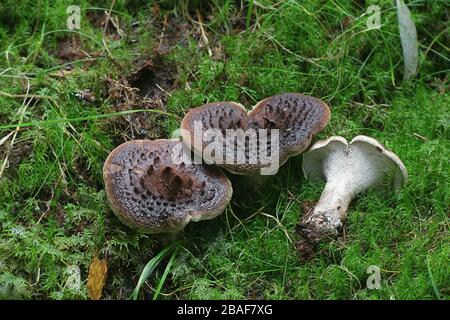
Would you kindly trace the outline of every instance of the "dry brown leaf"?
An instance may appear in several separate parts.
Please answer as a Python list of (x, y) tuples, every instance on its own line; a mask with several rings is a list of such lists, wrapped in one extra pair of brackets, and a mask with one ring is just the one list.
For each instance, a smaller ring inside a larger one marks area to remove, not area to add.
[(88, 295), (91, 300), (98, 300), (101, 298), (103, 286), (104, 286), (107, 274), (108, 265), (107, 264), (107, 260), (101, 260), (96, 256), (94, 256), (89, 268), (88, 280), (87, 281)]

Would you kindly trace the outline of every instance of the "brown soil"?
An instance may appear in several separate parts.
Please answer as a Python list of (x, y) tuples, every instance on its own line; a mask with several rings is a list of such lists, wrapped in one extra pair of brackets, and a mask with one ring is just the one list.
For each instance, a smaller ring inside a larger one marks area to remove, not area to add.
[[(311, 239), (309, 233), (305, 232), (302, 222), (297, 225), (295, 231), (299, 238), (295, 243), (296, 248), (299, 255), (299, 259), (302, 261), (306, 261), (310, 260), (315, 257), (316, 251), (316, 247), (317, 243)], [(314, 201), (306, 200), (302, 203), (301, 210), (302, 210), (301, 221), (304, 221), (306, 217), (308, 217), (313, 211), (315, 205)]]
[[(120, 111), (142, 109), (155, 109), (165, 111), (168, 98), (176, 84), (175, 79), (175, 69), (169, 64), (164, 62), (162, 58), (153, 59), (152, 57), (146, 60), (143, 59), (136, 62), (137, 67), (135, 71), (130, 74), (119, 79), (115, 79), (107, 78), (108, 97), (113, 103), (115, 112)], [(132, 139), (155, 139), (165, 137), (164, 126), (164, 116), (158, 115), (147, 112), (139, 112), (116, 118), (110, 121), (115, 133), (121, 138), (116, 142), (120, 143)]]
[[(4, 144), (0, 145), (0, 161), (4, 160), (8, 154), (8, 161), (5, 168), (4, 175), (9, 175), (16, 178), (18, 174), (17, 171), (19, 164), (32, 153), (32, 147), (31, 142), (22, 140), (16, 139), (12, 148), (12, 150), (10, 146), (11, 142), (11, 137)], [(2, 162), (0, 162), (1, 166)]]

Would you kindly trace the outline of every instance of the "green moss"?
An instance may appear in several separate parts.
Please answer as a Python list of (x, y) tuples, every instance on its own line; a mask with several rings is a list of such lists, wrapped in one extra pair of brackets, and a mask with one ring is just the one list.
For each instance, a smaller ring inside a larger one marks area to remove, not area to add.
[[(113, 298), (128, 298), (147, 262), (161, 250), (167, 238), (130, 231), (116, 219), (106, 203), (101, 170), (108, 152), (125, 139), (121, 131), (130, 124), (122, 117), (98, 118), (104, 114), (118, 111), (114, 99), (110, 98), (106, 78), (121, 81), (136, 69), (137, 60), (143, 59), (174, 66), (176, 84), (163, 108), (180, 118), (190, 108), (212, 101), (225, 100), (239, 101), (249, 108), (262, 98), (281, 92), (296, 91), (321, 97), (332, 107), (331, 123), (317, 138), (338, 134), (350, 139), (357, 134), (372, 135), (401, 157), (410, 173), (410, 183), (397, 194), (382, 198), (370, 191), (358, 196), (350, 207), (345, 237), (320, 246), (317, 255), (309, 262), (299, 262), (295, 246), (295, 226), (301, 217), (303, 201), (317, 201), (323, 186), (302, 179), (300, 159), (289, 160), (274, 184), (259, 201), (236, 202), (223, 215), (211, 221), (190, 224), (177, 240), (178, 248), (173, 265), (158, 298), (229, 299), (254, 298), (282, 299), (448, 299), (450, 295), (448, 261), (450, 250), (448, 215), (450, 199), (449, 132), (448, 55), (444, 1), (423, 2), (411, 6), (419, 34), (421, 63), (418, 78), (407, 84), (402, 83), (402, 53), (398, 34), (395, 8), (391, 1), (368, 1), (381, 7), (382, 28), (367, 32), (365, 9), (358, 1), (323, 2), (305, 1), (259, 1), (251, 10), (235, 1), (217, 0), (187, 5), (171, 1), (117, 1), (112, 15), (117, 17), (125, 36), (103, 38), (103, 30), (94, 22), (104, 18), (103, 11), (109, 9), (110, 2), (80, 1), (82, 27), (80, 32), (64, 32), (69, 1), (25, 1), (0, 3), (0, 93), (23, 94), (30, 80), (30, 93), (51, 97), (26, 101), (0, 94), (0, 138), (10, 133), (16, 123), (41, 122), (20, 130), (9, 153), (9, 140), (0, 147), (0, 162), (9, 154), (8, 165), (0, 181), (0, 298), (41, 298), (62, 299), (87, 298), (86, 278), (93, 255), (107, 258), (109, 271), (103, 296)], [(80, 41), (82, 49), (90, 55), (69, 62), (57, 56), (63, 41)], [(164, 260), (148, 280), (141, 297), (148, 298), (161, 279), (168, 261)], [(367, 289), (367, 268), (372, 265), (381, 268), (381, 290)], [(81, 269), (81, 289), (67, 288), (67, 270), (73, 264)], [(179, 125), (177, 118), (161, 117), (163, 136), (169, 136)], [(198, 28), (196, 8), (201, 13), (212, 53), (211, 58)], [(96, 98), (93, 102), (80, 99), (78, 93), (88, 88)], [(162, 37), (170, 40), (169, 53), (158, 54)], [(73, 70), (63, 78), (54, 73), (72, 64)], [(86, 121), (51, 121), (84, 117)], [(28, 106), (23, 114), (17, 113), (23, 104)], [(166, 16), (169, 24), (162, 28)]]

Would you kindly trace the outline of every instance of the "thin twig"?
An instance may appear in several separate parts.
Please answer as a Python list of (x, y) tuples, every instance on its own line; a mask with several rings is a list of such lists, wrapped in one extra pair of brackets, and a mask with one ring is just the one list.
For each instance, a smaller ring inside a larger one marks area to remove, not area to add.
[(274, 220), (278, 226), (279, 227), (280, 227), (285, 234), (290, 243), (293, 244), (293, 242), (288, 233), (286, 229), (282, 224), (279, 219), (273, 216), (274, 215), (267, 214), (263, 212), (260, 212), (261, 215), (265, 216)]
[[(30, 84), (29, 78), (25, 76), (22, 78), (25, 78), (27, 82), (27, 89), (26, 94), (22, 97), (24, 98), (22, 104), (17, 113), (19, 116), (19, 125), (22, 121), (25, 113), (32, 100), (33, 99), (28, 99), (28, 103), (26, 98), (29, 98)], [(7, 164), (15, 141), (20, 128), (21, 127), (17, 126), (16, 127), (12, 136), (11, 142), (8, 149), (5, 157), (0, 168), (0, 181), (2, 177)]]
[(155, 86), (159, 88), (159, 89), (165, 93), (170, 97), (172, 97), (172, 95), (167, 91), (160, 86), (156, 83), (155, 82)]
[(294, 56), (300, 60), (309, 62), (310, 63), (322, 69), (324, 69), (325, 68), (321, 65), (317, 64), (314, 60), (325, 60), (322, 58), (307, 58), (299, 55), (293, 52), (287, 48), (272, 36), (266, 33), (265, 36), (266, 34), (267, 39), (271, 41), (277, 45), (284, 51)]
[(14, 134), (15, 130), (12, 131), (1, 139), (0, 140), (0, 146), (4, 143)]
[(54, 100), (54, 98), (50, 96), (33, 94), (11, 94), (6, 92), (0, 91), (0, 96), (4, 96), (10, 98), (20, 98), (41, 99)]
[(125, 35), (124, 31), (121, 29), (120, 28), (120, 24), (119, 20), (117, 16), (113, 16), (115, 17), (110, 17), (110, 20), (116, 30), (117, 34), (121, 37), (124, 37)]
[(212, 57), (212, 51), (209, 44), (209, 40), (208, 39), (205, 31), (203, 27), (203, 22), (199, 11), (198, 8), (196, 9), (197, 17), (199, 22), (198, 23), (200, 27), (203, 41), (207, 49), (208, 53), (209, 56)]
[(67, 122), (71, 123), (72, 122), (76, 122), (94, 120), (113, 117), (116, 116), (122, 116), (134, 113), (143, 112), (155, 113), (161, 115), (167, 116), (178, 120), (182, 120), (178, 115), (163, 111), (154, 109), (130, 109), (132, 110), (127, 110), (119, 112), (115, 112), (106, 114), (101, 114), (93, 116), (80, 117), (72, 118), (63, 118), (46, 120), (36, 121), (25, 123), (20, 123), (9, 125), (4, 125), (0, 126), (0, 129), (6, 129), (16, 127), (22, 128), (23, 127), (33, 127), (43, 125), (58, 124)]
[(262, 4), (255, 0), (253, 2), (253, 4), (254, 6), (265, 10), (275, 10), (277, 9), (273, 6), (269, 5), (267, 6)]
[(109, 57), (112, 57), (111, 53), (108, 46), (106, 42), (106, 31), (108, 24), (108, 23), (110, 20), (111, 13), (113, 8), (115, 4), (115, 0), (112, 0), (112, 2), (110, 8), (108, 12), (106, 12), (107, 16), (105, 21), (102, 36), (103, 34), (102, 39), (103, 45), (105, 46), (107, 53)]
[(168, 22), (168, 17), (166, 14), (164, 17), (163, 24), (160, 36), (159, 46), (162, 46), (163, 41), (165, 32)]

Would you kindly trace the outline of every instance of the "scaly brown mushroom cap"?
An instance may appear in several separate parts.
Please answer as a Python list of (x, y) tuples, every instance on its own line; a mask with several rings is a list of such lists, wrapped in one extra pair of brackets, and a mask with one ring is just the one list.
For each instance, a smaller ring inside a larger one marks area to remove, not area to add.
[(232, 193), (231, 184), (225, 175), (216, 169), (197, 164), (190, 164), (182, 162), (176, 165), (173, 161), (173, 154), (183, 152), (182, 143), (175, 140), (135, 140), (124, 143), (112, 151), (105, 162), (103, 172), (106, 193), (114, 213), (118, 216), (121, 221), (130, 227), (142, 230), (148, 233), (174, 232), (180, 230), (191, 220), (195, 221), (211, 219), (219, 215), (230, 201)]
[[(313, 136), (324, 129), (330, 120), (331, 114), (329, 107), (320, 99), (296, 93), (284, 93), (261, 100), (248, 114), (244, 107), (237, 103), (231, 102), (222, 102), (210, 103), (190, 110), (183, 119), (181, 125), (183, 139), (193, 150), (197, 154), (201, 155), (210, 163), (214, 163), (233, 173), (247, 175), (256, 174), (267, 165), (260, 162), (260, 158), (256, 163), (250, 163), (249, 159), (253, 152), (257, 152), (254, 146), (245, 145), (245, 163), (227, 163), (218, 163), (201, 153), (207, 145), (205, 141), (195, 144), (194, 127), (195, 122), (201, 123), (203, 132), (209, 129), (219, 129), (225, 135), (227, 129), (241, 130), (254, 129), (268, 129), (268, 155), (271, 151), (270, 138), (270, 129), (279, 129), (279, 166), (285, 163), (289, 157), (302, 153), (309, 145)], [(232, 152), (231, 158), (237, 159), (237, 143), (232, 151), (225, 149), (225, 139), (223, 139), (224, 149), (228, 153)], [(260, 140), (258, 135), (258, 145)]]

